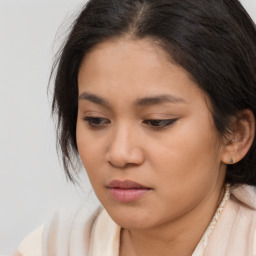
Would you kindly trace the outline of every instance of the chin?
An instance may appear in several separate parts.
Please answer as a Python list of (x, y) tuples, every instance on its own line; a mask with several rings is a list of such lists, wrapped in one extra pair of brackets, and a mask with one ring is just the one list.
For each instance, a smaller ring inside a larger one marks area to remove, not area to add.
[(154, 226), (153, 224), (152, 215), (151, 217), (149, 213), (150, 212), (145, 209), (142, 210), (134, 208), (134, 209), (127, 207), (119, 207), (115, 208), (108, 207), (104, 208), (106, 209), (108, 213), (115, 223), (116, 223), (121, 227), (127, 229), (145, 229)]

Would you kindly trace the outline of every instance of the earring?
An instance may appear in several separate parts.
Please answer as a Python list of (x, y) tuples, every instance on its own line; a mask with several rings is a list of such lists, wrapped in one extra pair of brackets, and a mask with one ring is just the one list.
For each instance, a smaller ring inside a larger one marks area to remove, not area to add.
[(233, 164), (234, 162), (232, 158), (229, 159), (229, 164)]

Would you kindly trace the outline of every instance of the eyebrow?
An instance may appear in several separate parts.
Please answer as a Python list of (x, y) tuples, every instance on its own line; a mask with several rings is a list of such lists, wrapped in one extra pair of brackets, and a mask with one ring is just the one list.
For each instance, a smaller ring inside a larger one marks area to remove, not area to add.
[[(183, 99), (172, 95), (163, 94), (165, 95), (161, 95), (145, 97), (138, 99), (134, 102), (134, 105), (137, 107), (142, 106), (146, 106), (159, 104), (168, 102), (171, 103), (185, 103), (187, 102)], [(110, 102), (103, 98), (93, 94), (86, 92), (84, 92), (80, 94), (78, 100), (87, 100), (92, 102), (106, 107), (110, 107)]]
[(96, 95), (90, 93), (84, 92), (80, 94), (78, 100), (87, 100), (97, 104), (102, 105), (108, 107), (110, 106), (110, 103), (106, 100)]
[(151, 96), (142, 98), (135, 101), (135, 105), (138, 106), (145, 106), (159, 104), (168, 102), (171, 103), (185, 103), (187, 102), (183, 99), (172, 95), (168, 95), (164, 94), (165, 95)]

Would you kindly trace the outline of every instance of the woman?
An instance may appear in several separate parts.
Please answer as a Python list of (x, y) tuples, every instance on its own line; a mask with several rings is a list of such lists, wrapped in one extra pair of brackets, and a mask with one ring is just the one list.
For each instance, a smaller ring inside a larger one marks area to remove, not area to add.
[(103, 207), (90, 214), (85, 206), (72, 213), (57, 214), (52, 221), (28, 237), (21, 245), (19, 251), (24, 256), (35, 255), (70, 255), (74, 256), (95, 255), (113, 256), (172, 255), (243, 256), (256, 255), (256, 202), (255, 198), (256, 172), (255, 130), (256, 98), (256, 30), (254, 24), (238, 0), (91, 0), (86, 5), (75, 22), (53, 69), (56, 73), (54, 84), (53, 111), (58, 115), (58, 133), (65, 171), (70, 179), (75, 182), (75, 176), (70, 170), (76, 158), (80, 158), (86, 170), (95, 192)]

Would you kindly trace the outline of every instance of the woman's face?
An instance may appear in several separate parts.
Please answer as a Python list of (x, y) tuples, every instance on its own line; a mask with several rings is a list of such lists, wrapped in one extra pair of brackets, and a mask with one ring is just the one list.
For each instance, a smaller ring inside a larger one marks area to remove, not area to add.
[(81, 158), (97, 196), (110, 215), (120, 226), (128, 228), (147, 228), (156, 226), (175, 219), (188, 213), (201, 204), (211, 198), (214, 193), (219, 193), (225, 177), (225, 165), (221, 161), (225, 148), (222, 144), (211, 115), (209, 101), (206, 96), (190, 78), (186, 71), (181, 67), (170, 62), (164, 51), (157, 47), (149, 40), (114, 39), (100, 44), (85, 57), (80, 68), (78, 78), (79, 91), (77, 127), (77, 144)]

